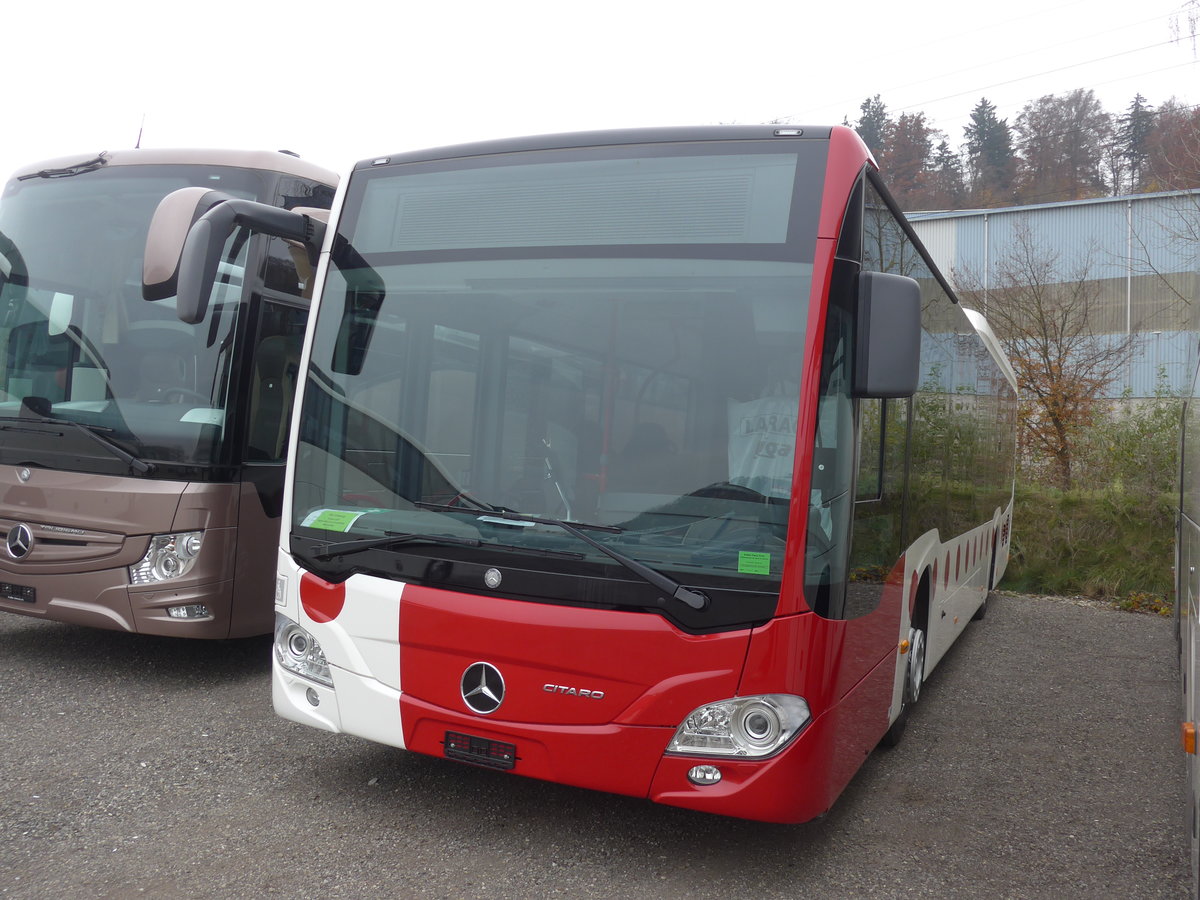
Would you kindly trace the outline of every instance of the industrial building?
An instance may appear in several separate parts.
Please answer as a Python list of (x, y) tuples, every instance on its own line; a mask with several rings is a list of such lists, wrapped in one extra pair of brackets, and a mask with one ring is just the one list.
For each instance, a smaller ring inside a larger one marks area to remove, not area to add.
[(1189, 377), (1188, 360), (1196, 357), (1188, 329), (1194, 315), (1200, 315), (1200, 190), (1090, 199), (1006, 208), (911, 213), (907, 216), (940, 268), (967, 302), (982, 309), (1001, 298), (995, 294), (1005, 262), (1022, 244), (1033, 248), (1062, 284), (1084, 279), (1090, 296), (1089, 331), (1117, 342), (1132, 334), (1137, 339), (1127, 367), (1109, 389), (1110, 396), (1150, 397), (1165, 387), (1173, 391), (1183, 390)]

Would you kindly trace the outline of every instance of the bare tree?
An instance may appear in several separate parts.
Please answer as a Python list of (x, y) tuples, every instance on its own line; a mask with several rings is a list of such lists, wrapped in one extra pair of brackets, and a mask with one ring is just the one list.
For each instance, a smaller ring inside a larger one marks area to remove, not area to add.
[(1005, 347), (1019, 379), (1022, 401), (1019, 419), (1024, 457), (1034, 470), (1045, 470), (1051, 482), (1065, 490), (1074, 486), (1073, 466), (1082, 437), (1094, 421), (1109, 388), (1128, 361), (1137, 338), (1129, 335), (1096, 334), (1093, 327), (1100, 285), (1089, 277), (1092, 264), (1090, 252), (1071, 269), (1062, 267), (1058, 253), (1035, 241), (1028, 227), (1017, 226), (1010, 248), (994, 265), (985, 297), (982, 280), (974, 273), (955, 273), (966, 300), (983, 311)]
[[(1141, 187), (1144, 191), (1178, 191), (1177, 196), (1161, 198), (1155, 205), (1154, 219), (1149, 234), (1132, 233), (1138, 248), (1132, 263), (1142, 274), (1156, 275), (1162, 286), (1179, 302), (1189, 305), (1197, 299), (1197, 275), (1200, 271), (1200, 195), (1195, 192), (1200, 186), (1200, 107), (1187, 106), (1172, 97), (1155, 112), (1153, 127), (1147, 131), (1143, 141), (1144, 158)], [(1163, 249), (1169, 249), (1174, 267), (1163, 266), (1159, 261)]]
[(1197, 39), (1200, 34), (1200, 0), (1187, 0), (1171, 15), (1170, 30), (1174, 41), (1180, 41), (1186, 36), (1191, 43), (1194, 57), (1197, 53)]

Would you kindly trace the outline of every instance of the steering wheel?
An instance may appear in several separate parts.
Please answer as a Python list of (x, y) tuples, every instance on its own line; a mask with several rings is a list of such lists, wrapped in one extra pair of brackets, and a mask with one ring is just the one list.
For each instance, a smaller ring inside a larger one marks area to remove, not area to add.
[(702, 498), (766, 504), (769, 500), (765, 495), (751, 488), (726, 481), (714, 483), (692, 492), (686, 496)]

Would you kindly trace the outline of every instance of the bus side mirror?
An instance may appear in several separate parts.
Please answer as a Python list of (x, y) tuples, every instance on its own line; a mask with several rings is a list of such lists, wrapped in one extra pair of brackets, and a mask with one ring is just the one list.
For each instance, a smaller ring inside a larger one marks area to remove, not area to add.
[(858, 279), (857, 339), (852, 390), (853, 396), (861, 398), (910, 398), (917, 391), (920, 368), (921, 322), (920, 287), (914, 279), (896, 274), (875, 272), (861, 272)]
[(302, 243), (316, 254), (325, 236), (324, 209), (321, 218), (246, 199), (231, 198), (218, 203), (198, 218), (187, 232), (179, 259), (176, 300), (176, 314), (181, 321), (193, 324), (203, 321), (207, 313), (210, 296), (216, 283), (222, 255), (227, 239), (239, 228)]
[(153, 215), (147, 236), (143, 262), (142, 293), (145, 300), (154, 302), (177, 295), (180, 258), (186, 238), (193, 224), (205, 213), (219, 203), (233, 198), (228, 194), (201, 187), (190, 187), (174, 191), (161, 200)]
[(360, 375), (373, 336), (379, 311), (386, 296), (385, 285), (378, 272), (367, 263), (350, 244), (339, 238), (334, 243), (333, 258), (347, 282), (343, 312), (332, 363), (333, 371), (343, 374)]

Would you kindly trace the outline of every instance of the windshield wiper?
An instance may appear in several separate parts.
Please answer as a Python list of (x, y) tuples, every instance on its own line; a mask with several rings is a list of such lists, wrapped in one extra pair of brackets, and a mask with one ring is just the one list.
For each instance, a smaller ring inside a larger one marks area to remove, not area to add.
[[(537, 517), (506, 510), (503, 517), (479, 516), (479, 520), (495, 524), (530, 525), (545, 525), (559, 528), (608, 556), (634, 574), (671, 597), (696, 610), (704, 610), (710, 601), (705, 594), (687, 588), (668, 576), (620, 552), (606, 546), (585, 533), (581, 528), (590, 528), (614, 532), (622, 530), (613, 526), (574, 524), (556, 519)], [(374, 549), (381, 549), (413, 543), (453, 544), (472, 547), (485, 546), (482, 540), (421, 533), (388, 533), (379, 538), (363, 538), (327, 544), (319, 550), (308, 555), (315, 561), (324, 561)], [(436, 504), (418, 503), (422, 508), (443, 509), (460, 512), (472, 512), (459, 507), (440, 507)], [(528, 551), (536, 548), (519, 547), (514, 549)]]
[(586, 534), (583, 528), (615, 532), (623, 530), (617, 527), (580, 523), (574, 524), (558, 519), (537, 517), (506, 510), (503, 517), (480, 516), (479, 520), (503, 525), (509, 523), (516, 525), (528, 523), (557, 527), (603, 553), (653, 586), (695, 610), (704, 610), (710, 601), (705, 594), (688, 589), (675, 580), (635, 559), (609, 547)]
[(463, 499), (474, 505), (470, 507), (451, 504), (441, 504), (422, 501), (412, 501), (414, 506), (418, 508), (436, 511), (444, 511), (474, 513), (481, 511), (496, 512), (511, 512), (510, 508), (494, 505), (477, 499), (461, 491), (455, 499)]
[(396, 533), (388, 532), (384, 538), (362, 538), (327, 544), (320, 550), (310, 555), (313, 560), (324, 561), (373, 549), (387, 548), (393, 546), (410, 543), (445, 543), (476, 547), (481, 546), (482, 542), (476, 539), (459, 538), (450, 536), (415, 533)]
[(94, 158), (62, 168), (44, 169), (37, 172), (18, 176), (19, 181), (29, 180), (35, 178), (42, 178), (46, 179), (68, 177), (87, 172), (93, 171), (102, 167), (108, 163), (107, 151), (103, 151)]
[(90, 426), (74, 420), (49, 417), (4, 417), (3, 421), (10, 424), (0, 425), (0, 428), (11, 429), (30, 424), (72, 427), (81, 432), (103, 447), (127, 465), (135, 472), (142, 475), (152, 473), (156, 468), (154, 464), (143, 460), (130, 453), (114, 441), (98, 431), (101, 426)]
[[(465, 507), (454, 505), (432, 503), (424, 501), (413, 501), (416, 507), (427, 510), (467, 514), (476, 517), (478, 521), (502, 525), (563, 524), (560, 520), (552, 519), (541, 520), (506, 506), (494, 505), (470, 498), (475, 503), (479, 504), (478, 508)], [(625, 529), (619, 526), (579, 522), (571, 522), (573, 528), (601, 531), (616, 534), (623, 533)], [(477, 516), (481, 512), (488, 512), (497, 514)]]

